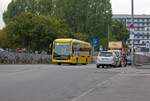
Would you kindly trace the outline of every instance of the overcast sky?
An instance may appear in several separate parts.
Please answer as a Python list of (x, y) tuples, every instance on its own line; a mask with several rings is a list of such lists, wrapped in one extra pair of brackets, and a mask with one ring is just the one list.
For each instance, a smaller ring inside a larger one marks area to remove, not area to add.
[[(111, 0), (113, 13), (116, 14), (130, 14), (131, 12), (131, 0)], [(135, 11), (134, 9), (135, 13), (136, 14), (150, 14), (150, 0), (134, 0), (134, 5)]]
[[(113, 14), (130, 14), (131, 12), (131, 0), (111, 0), (112, 6)], [(135, 14), (150, 14), (150, 0), (134, 0), (135, 4)], [(0, 27), (1, 29), (4, 25), (3, 21), (2, 20), (2, 14), (4, 10), (6, 10), (8, 3), (12, 0), (0, 0)]]

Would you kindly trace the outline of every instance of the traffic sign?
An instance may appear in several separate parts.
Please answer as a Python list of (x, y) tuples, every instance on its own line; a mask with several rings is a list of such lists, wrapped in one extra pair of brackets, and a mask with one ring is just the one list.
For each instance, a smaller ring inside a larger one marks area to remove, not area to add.
[(132, 23), (128, 26), (130, 29), (134, 29), (134, 24)]
[(96, 38), (94, 39), (92, 39), (91, 42), (92, 45), (95, 46), (98, 44), (98, 39)]

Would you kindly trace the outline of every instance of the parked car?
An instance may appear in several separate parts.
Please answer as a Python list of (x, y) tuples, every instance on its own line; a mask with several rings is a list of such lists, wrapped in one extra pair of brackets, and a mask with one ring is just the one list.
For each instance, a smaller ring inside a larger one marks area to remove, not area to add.
[(116, 55), (116, 63), (117, 61), (116, 65), (117, 67), (121, 67), (121, 61), (122, 59), (121, 54), (121, 50), (107, 50), (110, 52), (114, 52)]
[(0, 48), (1, 53), (2, 51), (6, 51), (2, 48)]
[(102, 51), (100, 52), (99, 53), (97, 57), (96, 62), (97, 68), (100, 68), (101, 65), (104, 69), (104, 66), (116, 66), (117, 62), (116, 64), (116, 54), (114, 52)]

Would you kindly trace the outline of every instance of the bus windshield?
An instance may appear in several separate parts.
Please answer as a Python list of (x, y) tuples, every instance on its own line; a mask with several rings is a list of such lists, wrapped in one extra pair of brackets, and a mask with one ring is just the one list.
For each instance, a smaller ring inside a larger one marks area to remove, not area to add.
[(70, 46), (71, 48), (71, 43), (55, 43), (54, 50), (54, 55), (55, 57), (62, 56), (69, 56), (70, 54), (70, 48), (71, 50)]

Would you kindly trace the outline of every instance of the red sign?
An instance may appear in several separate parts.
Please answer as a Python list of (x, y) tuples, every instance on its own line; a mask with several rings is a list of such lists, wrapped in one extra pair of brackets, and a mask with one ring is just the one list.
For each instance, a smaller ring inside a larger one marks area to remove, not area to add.
[(132, 23), (128, 26), (130, 29), (134, 29), (134, 24)]

